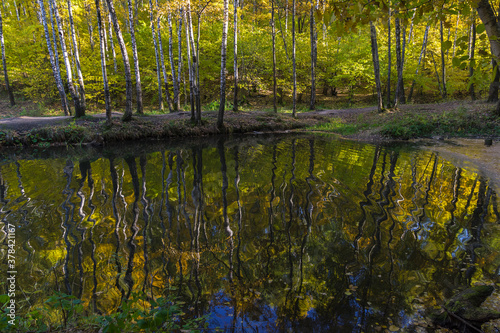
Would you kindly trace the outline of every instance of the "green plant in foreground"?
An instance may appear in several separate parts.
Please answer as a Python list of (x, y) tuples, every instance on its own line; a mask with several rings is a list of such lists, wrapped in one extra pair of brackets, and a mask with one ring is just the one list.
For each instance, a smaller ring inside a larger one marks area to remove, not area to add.
[[(59, 292), (55, 292), (38, 308), (30, 309), (22, 315), (16, 314), (15, 325), (11, 324), (12, 320), (8, 315), (5, 305), (1, 308), (0, 317), (0, 331), (33, 331), (37, 332), (54, 331), (66, 331), (74, 329), (82, 329), (89, 332), (97, 331), (105, 333), (168, 331), (181, 330), (185, 331), (198, 330), (206, 326), (206, 316), (195, 318), (185, 318), (185, 313), (181, 310), (184, 303), (173, 297), (162, 297), (155, 299), (150, 299), (144, 294), (132, 294), (130, 299), (124, 301), (113, 314), (102, 314), (87, 310), (83, 302), (74, 296)], [(0, 295), (1, 304), (8, 303), (10, 299), (7, 295)]]

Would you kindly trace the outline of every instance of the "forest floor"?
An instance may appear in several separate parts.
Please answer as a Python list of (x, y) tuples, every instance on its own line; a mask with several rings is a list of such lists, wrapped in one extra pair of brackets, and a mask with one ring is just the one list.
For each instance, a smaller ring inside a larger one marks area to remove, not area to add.
[[(321, 109), (313, 111), (304, 111), (304, 106), (300, 107), (294, 119), (289, 110), (282, 108), (275, 114), (269, 107), (269, 95), (266, 101), (253, 101), (239, 112), (226, 111), (224, 119), (225, 128), (221, 132), (216, 128), (217, 111), (203, 111), (201, 126), (196, 126), (190, 121), (190, 112), (159, 113), (146, 110), (144, 115), (135, 115), (132, 121), (125, 123), (121, 121), (121, 113), (113, 111), (113, 125), (109, 127), (105, 125), (105, 115), (101, 110), (79, 119), (68, 116), (60, 116), (54, 112), (28, 101), (19, 101), (16, 106), (10, 107), (7, 99), (0, 99), (0, 147), (10, 146), (21, 147), (31, 146), (44, 148), (53, 145), (103, 145), (110, 142), (144, 139), (155, 139), (173, 137), (191, 137), (224, 134), (257, 134), (269, 132), (298, 132), (329, 133), (348, 139), (369, 142), (416, 141), (463, 164), (472, 163), (489, 175), (498, 185), (500, 182), (500, 117), (493, 115), (495, 105), (479, 101), (463, 101), (459, 100), (427, 104), (407, 104), (379, 113), (374, 106), (347, 108), (346, 97), (338, 97), (338, 104), (333, 104), (320, 101)], [(355, 105), (361, 106), (370, 104), (371, 100), (359, 98)], [(492, 140), (492, 145), (485, 145), (485, 140)]]

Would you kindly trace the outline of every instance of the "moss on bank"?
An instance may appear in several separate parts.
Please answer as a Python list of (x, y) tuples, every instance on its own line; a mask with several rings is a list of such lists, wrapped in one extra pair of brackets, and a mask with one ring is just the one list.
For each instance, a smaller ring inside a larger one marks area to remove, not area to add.
[(188, 113), (181, 113), (165, 115), (135, 117), (131, 122), (121, 122), (117, 116), (112, 126), (106, 126), (102, 117), (89, 117), (41, 127), (17, 129), (8, 127), (0, 128), (0, 146), (25, 146), (46, 147), (52, 145), (83, 145), (87, 144), (100, 145), (113, 142), (130, 141), (148, 138), (157, 139), (176, 137), (194, 137), (223, 134), (239, 134), (256, 132), (283, 131), (302, 129), (307, 131), (339, 134), (350, 138), (404, 140), (415, 138), (438, 136), (453, 137), (483, 137), (496, 138), (500, 137), (500, 118), (492, 115), (492, 105), (455, 102), (429, 105), (405, 105), (397, 110), (391, 110), (381, 113), (368, 109), (336, 110), (300, 113), (296, 119), (289, 114), (281, 113), (277, 114), (259, 111), (232, 113), (226, 113), (224, 130), (219, 131), (216, 126), (216, 112), (204, 112), (201, 126), (197, 126), (190, 121)]
[(225, 126), (222, 130), (217, 129), (215, 114), (207, 114), (199, 127), (183, 115), (175, 117), (147, 116), (135, 117), (131, 122), (123, 122), (114, 118), (112, 126), (107, 126), (103, 120), (86, 118), (72, 121), (68, 124), (47, 126), (26, 130), (0, 129), (0, 146), (33, 146), (44, 147), (52, 145), (81, 145), (86, 144), (101, 145), (105, 143), (124, 141), (130, 141), (149, 138), (158, 139), (173, 137), (194, 137), (223, 134), (250, 133), (258, 131), (286, 131), (315, 125), (324, 120), (323, 117), (314, 116), (297, 119), (285, 114), (263, 113), (258, 112), (258, 116), (252, 113), (238, 113), (226, 117)]

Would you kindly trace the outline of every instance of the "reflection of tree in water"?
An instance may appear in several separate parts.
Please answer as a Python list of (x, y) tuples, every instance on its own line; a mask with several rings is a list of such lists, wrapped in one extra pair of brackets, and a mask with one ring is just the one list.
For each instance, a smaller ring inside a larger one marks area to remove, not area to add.
[(140, 199), (140, 188), (138, 175), (136, 162), (134, 157), (128, 157), (124, 161), (127, 163), (132, 181), (134, 196), (134, 201), (132, 207), (132, 223), (130, 226), (131, 235), (128, 239), (127, 246), (129, 250), (128, 255), (127, 267), (125, 273), (123, 280), (125, 285), (126, 291), (122, 301), (126, 301), (129, 299), (133, 289), (134, 281), (132, 274), (134, 269), (134, 258), (137, 246), (135, 242), (139, 231), (138, 222), (140, 213), (138, 204)]
[[(62, 190), (56, 193), (63, 218), (57, 235), (64, 240), (61, 258), (65, 290), (86, 300), (94, 311), (108, 312), (108, 307), (127, 300), (135, 290), (154, 298), (173, 291), (191, 307), (186, 312), (195, 317), (217, 308), (230, 317), (223, 325), (234, 330), (251, 327), (256, 330), (268, 325), (282, 329), (304, 330), (308, 327), (341, 331), (370, 330), (375, 322), (387, 320), (395, 310), (410, 314), (407, 295), (420, 295), (423, 289), (436, 296), (485, 276), (493, 278), (497, 267), (483, 268), (483, 261), (494, 263), (497, 249), (489, 249), (496, 237), (489, 234), (498, 218), (497, 197), (485, 179), (453, 166), (432, 154), (407, 152), (380, 146), (366, 146), (362, 149), (353, 144), (332, 144), (316, 139), (301, 139), (277, 141), (271, 145), (219, 142), (216, 147), (165, 150), (149, 155), (139, 154), (139, 173), (136, 157), (109, 158), (109, 172), (97, 166), (108, 162), (83, 160), (79, 164), (81, 177), (74, 176), (74, 162), (54, 162), (65, 175), (57, 183)], [(26, 213), (26, 230), (35, 226), (31, 205), (41, 201), (32, 191), (33, 182), (20, 166), (13, 163), (0, 168), (0, 213), (8, 219)], [(12, 189), (18, 193), (17, 215), (4, 214), (13, 203)], [(99, 178), (102, 184), (101, 195), (93, 195)], [(102, 292), (111, 280), (115, 294)], [(49, 252), (57, 248), (53, 242), (46, 245)], [(39, 252), (33, 251), (33, 260), (40, 260)], [(29, 193), (30, 205), (25, 204)]]

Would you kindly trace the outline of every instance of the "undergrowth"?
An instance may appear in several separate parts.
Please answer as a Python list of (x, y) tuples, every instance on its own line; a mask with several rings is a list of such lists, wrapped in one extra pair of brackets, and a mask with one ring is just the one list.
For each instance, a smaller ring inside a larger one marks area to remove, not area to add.
[(484, 113), (471, 112), (464, 108), (460, 108), (456, 110), (448, 111), (438, 114), (417, 114), (407, 113), (402, 116), (386, 122), (380, 129), (380, 134), (395, 139), (406, 139), (418, 137), (429, 137), (433, 135), (443, 135), (463, 137), (474, 136), (500, 136), (500, 124), (497, 117)]
[[(207, 317), (189, 318), (182, 310), (184, 303), (174, 297), (160, 297), (154, 300), (144, 294), (132, 294), (130, 298), (119, 306), (113, 313), (105, 314), (91, 309), (91, 302), (86, 306), (82, 301), (74, 296), (59, 292), (55, 292), (43, 302), (41, 306), (31, 307), (21, 316), (16, 313), (15, 320), (4, 305), (0, 311), (0, 331), (5, 332), (27, 331), (36, 332), (68, 332), (77, 331), (110, 333), (133, 332), (177, 331), (192, 331), (199, 330), (205, 327)], [(0, 295), (1, 304), (9, 304), (9, 297), (5, 295)]]

